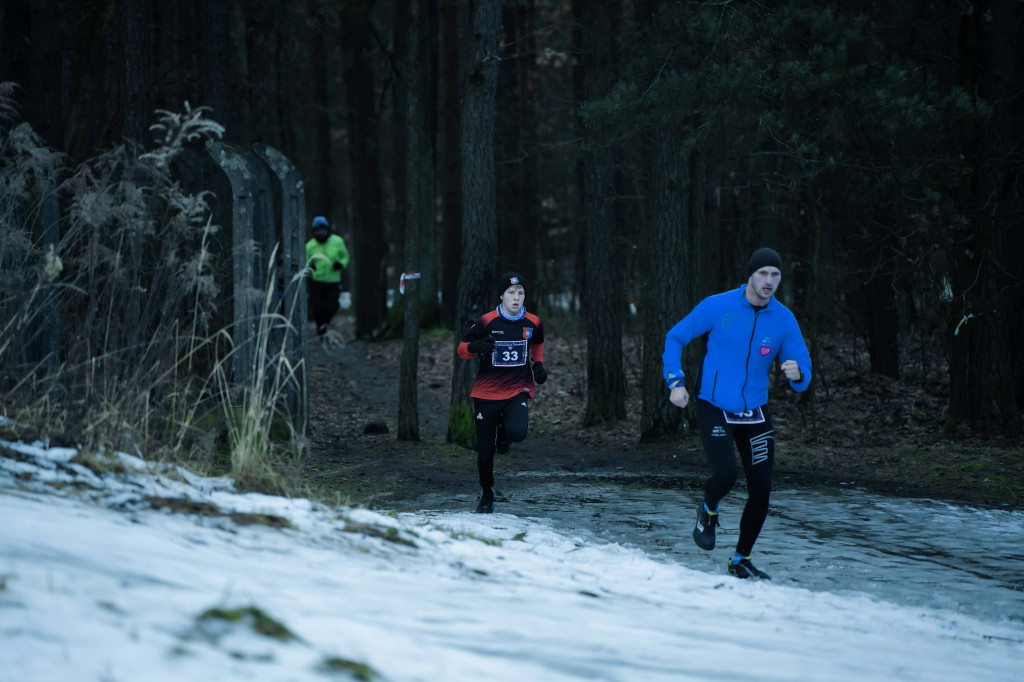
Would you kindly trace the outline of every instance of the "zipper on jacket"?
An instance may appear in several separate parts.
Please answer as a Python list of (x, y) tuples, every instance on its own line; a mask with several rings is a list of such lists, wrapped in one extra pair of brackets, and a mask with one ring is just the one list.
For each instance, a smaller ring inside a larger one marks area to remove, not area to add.
[(757, 319), (759, 313), (761, 309), (754, 307), (754, 319), (750, 336), (748, 343), (748, 352), (744, 369), (744, 381), (741, 387), (741, 398), (743, 402), (744, 411), (745, 413), (748, 409), (745, 397), (745, 389), (749, 376), (749, 363), (751, 355), (752, 342), (755, 336)]

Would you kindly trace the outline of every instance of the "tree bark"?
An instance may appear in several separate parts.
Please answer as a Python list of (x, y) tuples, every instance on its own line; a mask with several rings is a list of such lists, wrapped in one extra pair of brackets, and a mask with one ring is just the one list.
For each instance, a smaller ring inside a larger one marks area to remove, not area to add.
[[(467, 77), (463, 83), (462, 130), (462, 150), (463, 258), (459, 281), (457, 333), (469, 328), (484, 305), (494, 302), (491, 283), (495, 275), (496, 237), (494, 155), (494, 123), (499, 57), (498, 53), (501, 10), (501, 0), (480, 0), (472, 4), (470, 52)], [(476, 370), (476, 363), (464, 361), (455, 356), (449, 419), (448, 440), (467, 447), (475, 447), (476, 441), (471, 400), (469, 396)]]
[[(625, 305), (623, 294), (615, 204), (615, 156), (607, 131), (586, 126), (581, 132), (583, 141), (583, 185), (581, 194), (585, 219), (582, 238), (584, 246), (585, 269), (582, 300), (587, 339), (587, 398), (583, 422), (586, 426), (623, 419), (626, 415), (625, 406), (626, 380), (623, 366), (622, 325)], [(615, 40), (619, 22), (617, 11), (620, 5), (612, 0), (578, 0), (573, 4), (579, 19), (583, 77), (583, 100), (591, 100), (605, 96), (615, 80)]]
[(149, 12), (150, 2), (146, 0), (121, 0), (117, 5), (121, 47), (120, 107), (122, 136), (144, 148), (148, 146), (150, 117), (153, 113), (150, 101), (150, 46), (151, 18)]
[(869, 268), (860, 270), (866, 281), (854, 293), (856, 302), (862, 309), (867, 325), (869, 357), (871, 372), (898, 380), (900, 374), (898, 333), (899, 329), (899, 315), (891, 270), (880, 270), (873, 271)]
[(386, 297), (385, 260), (387, 249), (384, 233), (380, 171), (380, 132), (376, 107), (376, 85), (373, 66), (369, 59), (374, 46), (372, 28), (367, 8), (342, 12), (341, 44), (345, 46), (345, 70), (343, 79), (349, 110), (348, 124), (352, 157), (352, 195), (355, 204), (351, 228), (353, 237), (352, 266), (355, 270), (354, 295), (357, 338), (368, 338), (384, 323), (387, 314)]
[(458, 29), (461, 0), (443, 0), (441, 15), (441, 39), (440, 62), (441, 93), (440, 97), (442, 150), (440, 156), (440, 165), (443, 169), (440, 175), (443, 246), (441, 288), (441, 320), (445, 325), (457, 330), (457, 307), (459, 274), (461, 265), (462, 224), (461, 209), (460, 60), (461, 43)]
[[(31, 39), (32, 49), (30, 93), (31, 121), (36, 132), (41, 135), (48, 145), (58, 150), (64, 150), (63, 98), (60, 17), (60, 4), (58, 0), (34, 0), (31, 4)], [(140, 53), (138, 68), (144, 72), (148, 72), (148, 59)], [(147, 107), (145, 117), (151, 113)], [(148, 31), (148, 23), (144, 30)], [(146, 138), (140, 137), (140, 142)]]
[(419, 264), (421, 278), (417, 284), (420, 302), (420, 319), (423, 324), (431, 325), (436, 324), (439, 318), (439, 293), (438, 251), (439, 224), (437, 220), (437, 149), (436, 144), (438, 120), (437, 116), (438, 100), (437, 74), (438, 64), (438, 8), (435, 0), (421, 4), (419, 11), (417, 45), (418, 76), (415, 83), (419, 100), (417, 166), (419, 197), (418, 205), (419, 239)]
[(964, 228), (954, 250), (954, 301), (960, 303), (951, 310), (950, 413), (954, 424), (966, 424), (979, 431), (1000, 431), (1009, 437), (1020, 432), (1020, 416), (1014, 393), (1024, 396), (1024, 389), (1013, 384), (1024, 376), (1020, 356), (1024, 343), (1011, 333), (1021, 272), (1019, 252), (1005, 249), (1022, 243), (1019, 236), (1022, 202), (1017, 177), (1021, 163), (1022, 121), (1024, 117), (1022, 61), (1016, 39), (1024, 22), (1024, 7), (1009, 0), (982, 1), (962, 16), (963, 75), (965, 91), (975, 93), (994, 108), (984, 128), (968, 132), (963, 148), (970, 172), (964, 173), (960, 198), (970, 222)]
[(308, 189), (307, 204), (312, 215), (324, 215), (331, 223), (340, 222), (341, 216), (336, 215), (331, 184), (332, 170), (331, 152), (332, 148), (331, 125), (329, 113), (330, 106), (329, 83), (331, 78), (326, 51), (325, 26), (320, 26), (313, 29), (311, 37), (311, 113), (312, 131), (311, 150), (313, 155)]
[[(419, 81), (418, 36), (420, 16), (418, 0), (403, 0), (403, 5), (397, 14), (396, 34), (403, 31), (406, 35), (404, 57), (401, 61), (405, 87), (405, 141), (405, 274), (420, 276), (419, 145), (423, 114), (417, 85)], [(406, 279), (404, 298), (404, 322), (403, 345), (400, 364), (398, 431), (398, 440), (419, 441), (417, 366), (419, 341), (419, 278)]]
[(247, 70), (248, 63), (245, 39), (244, 10), (233, 1), (200, 3), (200, 32), (202, 36), (200, 68), (202, 72), (202, 104), (212, 108), (212, 118), (225, 127), (225, 139), (244, 144), (250, 143), (250, 119), (248, 106), (239, 106), (240, 101), (248, 101), (246, 90), (249, 82)]
[(662, 129), (654, 132), (645, 145), (645, 174), (648, 190), (644, 198), (647, 209), (647, 219), (643, 246), (646, 266), (645, 297), (640, 303), (643, 342), (641, 387), (642, 405), (640, 428), (640, 442), (651, 442), (666, 434), (680, 432), (685, 412), (670, 404), (662, 373), (662, 359), (666, 332), (687, 312), (684, 297), (679, 295), (684, 288), (684, 265), (687, 261), (686, 237), (689, 227), (686, 223), (689, 206), (687, 167), (688, 159), (683, 158), (671, 131)]
[(501, 220), (498, 225), (499, 252), (504, 257), (503, 269), (518, 271), (531, 284), (537, 281), (539, 255), (537, 247), (542, 240), (539, 215), (538, 176), (538, 155), (534, 152), (537, 136), (537, 87), (535, 8), (535, 0), (524, 0), (516, 3), (505, 3), (502, 27), (503, 41), (515, 46), (499, 74), (498, 109), (503, 113), (496, 139), (498, 164), (496, 205), (500, 208)]

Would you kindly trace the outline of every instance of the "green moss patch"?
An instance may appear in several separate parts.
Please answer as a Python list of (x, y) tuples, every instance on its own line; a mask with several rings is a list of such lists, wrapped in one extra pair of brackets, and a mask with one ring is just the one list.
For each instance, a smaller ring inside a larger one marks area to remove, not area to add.
[(204, 612), (196, 620), (201, 625), (206, 623), (219, 621), (251, 627), (253, 631), (260, 635), (283, 642), (293, 641), (298, 638), (286, 626), (271, 617), (255, 605), (232, 609), (218, 608), (211, 608)]
[(317, 667), (317, 671), (329, 675), (346, 675), (356, 680), (363, 682), (369, 682), (379, 678), (379, 674), (369, 666), (365, 664), (336, 657), (329, 657), (320, 663)]
[(408, 539), (401, 536), (398, 530), (392, 527), (387, 527), (364, 523), (346, 521), (345, 525), (343, 529), (345, 532), (358, 533), (382, 539), (387, 541), (405, 545), (412, 547), (416, 547), (415, 543)]

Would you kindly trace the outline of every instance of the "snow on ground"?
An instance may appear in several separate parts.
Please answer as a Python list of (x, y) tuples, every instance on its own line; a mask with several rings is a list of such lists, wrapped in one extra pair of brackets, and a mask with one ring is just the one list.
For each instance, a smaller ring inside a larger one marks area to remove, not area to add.
[(350, 679), (450, 681), (473, 680), (598, 680), (635, 681), (728, 679), (763, 680), (1016, 680), (1024, 657), (1024, 623), (1005, 619), (985, 620), (951, 611), (892, 604), (862, 595), (841, 595), (764, 582), (747, 582), (682, 566), (666, 557), (558, 529), (551, 521), (503, 514), (437, 513), (386, 515), (358, 509), (331, 510), (304, 500), (234, 493), (229, 479), (207, 479), (118, 453), (119, 471), (100, 475), (76, 462), (74, 450), (0, 441), (0, 680), (15, 682), (94, 680), (105, 682), (165, 680), (268, 681)]

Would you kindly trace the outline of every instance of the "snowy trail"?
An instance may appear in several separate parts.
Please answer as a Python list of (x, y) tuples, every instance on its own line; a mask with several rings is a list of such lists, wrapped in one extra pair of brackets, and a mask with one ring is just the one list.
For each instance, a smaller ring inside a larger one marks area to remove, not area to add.
[[(768, 572), (776, 583), (841, 594), (866, 594), (908, 606), (943, 608), (984, 618), (1011, 618), (1024, 623), (1024, 513), (1018, 511), (978, 509), (929, 500), (887, 498), (851, 488), (832, 494), (808, 490), (774, 491), (769, 517), (755, 550), (755, 564)], [(741, 486), (722, 501), (718, 548), (706, 554), (692, 542), (693, 510), (700, 493), (695, 486), (684, 490), (635, 488), (610, 484), (596, 485), (572, 481), (538, 483), (528, 474), (507, 483), (498, 510), (553, 521), (558, 528), (637, 548), (699, 570), (721, 575), (737, 539), (739, 518), (746, 495)], [(452, 510), (468, 507), (473, 501), (434, 495), (421, 500), (423, 507)]]
[[(684, 566), (673, 557), (602, 540), (589, 531), (573, 532), (552, 521), (509, 514), (481, 516), (463, 512), (429, 512), (391, 516), (360, 510), (327, 510), (305, 501), (233, 493), (224, 481), (157, 474), (139, 461), (124, 457), (134, 474), (98, 477), (61, 462), (62, 454), (25, 447), (20, 461), (0, 457), (0, 679), (13, 681), (62, 680), (315, 680), (352, 678), (324, 670), (345, 660), (366, 664), (384, 680), (703, 680), (738, 673), (752, 680), (836, 679), (1017, 680), (1024, 624), (1004, 618), (979, 618), (948, 609), (896, 604), (862, 595), (841, 595), (775, 583), (748, 583)], [(273, 514), (290, 520), (292, 529), (239, 524), (226, 517), (153, 511), (143, 498), (180, 496), (217, 505), (222, 512)], [(297, 635), (291, 642), (272, 639), (243, 624), (200, 618), (210, 608), (236, 609), (256, 607)]]

